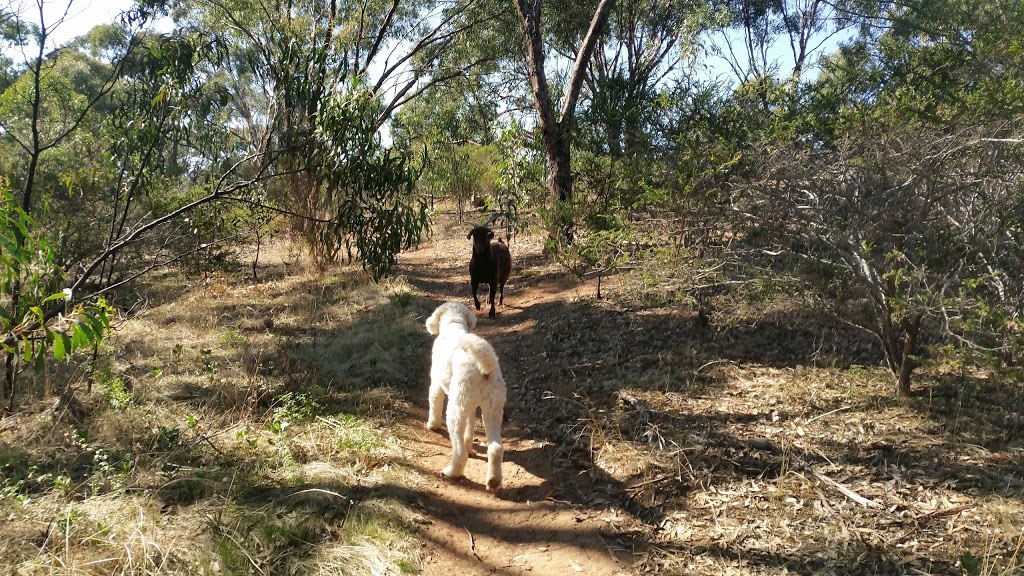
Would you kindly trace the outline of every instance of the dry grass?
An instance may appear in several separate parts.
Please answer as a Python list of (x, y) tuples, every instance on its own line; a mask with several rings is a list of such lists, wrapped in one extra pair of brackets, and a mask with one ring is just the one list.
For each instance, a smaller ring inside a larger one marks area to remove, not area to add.
[(54, 419), (41, 400), (4, 421), (0, 458), (3, 477), (0, 512), (8, 527), (0, 537), (0, 572), (16, 574), (298, 573), (377, 574), (416, 572), (420, 543), (414, 538), (416, 517), (404, 495), (418, 474), (402, 465), (405, 454), (387, 428), (401, 413), (405, 399), (392, 391), (422, 378), (421, 366), (407, 362), (387, 363), (421, 338), (416, 300), (400, 282), (373, 284), (359, 268), (340, 268), (323, 274), (308, 270), (286, 252), (272, 253), (261, 283), (227, 275), (196, 279), (169, 273), (143, 288), (149, 304), (121, 326), (104, 351), (93, 394), (77, 394), (82, 401), (75, 414), (64, 412)]
[[(646, 268), (606, 279), (604, 301), (592, 298), (592, 281), (565, 280), (526, 239), (519, 244), (516, 294), (551, 291), (529, 303), (511, 300), (524, 317), (514, 325), (487, 325), (510, 382), (510, 415), (524, 445), (549, 447), (560, 476), (550, 479), (555, 499), (604, 519), (607, 546), (635, 553), (633, 571), (684, 574), (1024, 574), (1024, 393), (1018, 373), (921, 371), (914, 396), (897, 400), (873, 342), (806, 309), (806, 303), (775, 289), (727, 290), (710, 296), (708, 324), (664, 282), (683, 272)], [(407, 404), (426, 380), (429, 342), (421, 321), (435, 304), (418, 295), (426, 286), (439, 293), (451, 290), (450, 270), (462, 270), (464, 242), (454, 234), (436, 244), (451, 249), (449, 268), (412, 279), (374, 285), (356, 266), (314, 273), (285, 251), (271, 254), (256, 285), (240, 274), (194, 279), (171, 273), (143, 288), (149, 304), (120, 329), (103, 355), (93, 394), (78, 393), (81, 404), (53, 419), (49, 401), (34, 400), (0, 424), (0, 519), (0, 572), (18, 574), (204, 574), (415, 574), (422, 560), (417, 526), (426, 521), (416, 488), (425, 480), (390, 429), (409, 419)]]
[(568, 460), (592, 473), (602, 491), (596, 496), (578, 495), (590, 503), (614, 502), (606, 519), (621, 545), (639, 551), (638, 571), (696, 574), (822, 573), (1017, 574), (1024, 571), (1020, 545), (1024, 534), (1024, 434), (1021, 425), (1024, 392), (1019, 383), (985, 374), (955, 376), (926, 370), (917, 378), (918, 394), (905, 400), (893, 397), (890, 376), (880, 364), (837, 366), (833, 360), (847, 342), (860, 349), (859, 334), (849, 334), (823, 317), (806, 314), (790, 298), (773, 299), (749, 318), (740, 310), (721, 320), (705, 327), (690, 313), (674, 308), (640, 308), (622, 278), (610, 301), (581, 300), (550, 311), (542, 327), (550, 365), (533, 379), (568, 382), (567, 388), (547, 396), (562, 423), (552, 440), (579, 448)]

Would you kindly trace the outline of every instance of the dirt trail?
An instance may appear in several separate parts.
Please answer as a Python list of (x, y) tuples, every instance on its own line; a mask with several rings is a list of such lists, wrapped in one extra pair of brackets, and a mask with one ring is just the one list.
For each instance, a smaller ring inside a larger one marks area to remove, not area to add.
[[(452, 483), (436, 474), (448, 461), (450, 447), (446, 433), (427, 432), (421, 424), (425, 419), (426, 385), (416, 399), (418, 421), (407, 422), (400, 432), (417, 464), (437, 479), (424, 486), (423, 500), (429, 519), (422, 532), (427, 544), (423, 557), (423, 574), (562, 574), (617, 575), (631, 573), (631, 555), (609, 536), (606, 518), (612, 512), (587, 505), (590, 480), (578, 470), (560, 467), (556, 444), (533, 432), (544, 428), (543, 415), (534, 409), (539, 385), (556, 394), (568, 392), (545, 378), (542, 336), (536, 328), (548, 303), (574, 299), (584, 288), (542, 258), (540, 241), (533, 237), (521, 237), (510, 246), (515, 260), (513, 275), (505, 291), (505, 302), (494, 321), (486, 317), (486, 302), (479, 314), (477, 332), (495, 344), (509, 389), (504, 428), (505, 453), (503, 486), (497, 495), (486, 492), (483, 485), (486, 453), (479, 444), (481, 432), (478, 425), (476, 450), (467, 467), (466, 478)], [(435, 241), (402, 256), (398, 270), (422, 296), (435, 301), (459, 300), (472, 306), (467, 267), (470, 247), (462, 226), (435, 227)]]

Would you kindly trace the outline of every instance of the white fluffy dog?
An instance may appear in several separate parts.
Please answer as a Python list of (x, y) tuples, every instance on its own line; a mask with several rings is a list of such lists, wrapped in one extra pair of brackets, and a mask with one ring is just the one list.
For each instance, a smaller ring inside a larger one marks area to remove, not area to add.
[(451, 478), (462, 477), (472, 447), (476, 407), (480, 408), (487, 441), (488, 467), (486, 486), (489, 491), (497, 490), (502, 480), (501, 467), (503, 456), (501, 428), (506, 392), (506, 387), (495, 351), (486, 340), (469, 332), (476, 326), (476, 316), (466, 305), (456, 302), (447, 302), (438, 307), (426, 321), (426, 327), (429, 333), (436, 336), (433, 346), (429, 398), (429, 414), (426, 427), (432, 430), (440, 429), (445, 394), (449, 397), (446, 422), (452, 446), (452, 460), (442, 473)]

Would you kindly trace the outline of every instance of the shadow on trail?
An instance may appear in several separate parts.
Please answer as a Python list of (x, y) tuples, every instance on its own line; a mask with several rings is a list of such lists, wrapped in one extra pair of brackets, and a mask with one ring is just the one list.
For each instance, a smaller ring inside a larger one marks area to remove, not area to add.
[[(283, 556), (272, 553), (275, 545), (288, 549), (287, 565), (268, 566), (274, 574), (302, 561), (303, 555), (314, 557), (319, 546), (344, 541), (346, 527), (352, 516), (375, 517), (378, 524), (398, 526), (426, 541), (435, 549), (442, 549), (473, 564), (481, 562), (475, 547), (483, 547), (482, 537), (519, 545), (528, 550), (534, 546), (559, 547), (598, 554), (606, 554), (606, 547), (598, 530), (578, 527), (555, 529), (530, 520), (539, 511), (557, 509), (557, 504), (541, 502), (518, 511), (502, 507), (496, 498), (494, 506), (461, 503), (454, 499), (445, 498), (446, 491), (434, 493), (396, 484), (384, 484), (370, 487), (331, 480), (312, 480), (282, 485), (258, 485), (238, 487), (226, 482), (211, 482), (209, 489), (189, 493), (195, 498), (183, 499), (174, 486), (165, 485), (156, 491), (166, 507), (199, 503), (203, 501), (216, 502), (219, 516), (217, 526), (231, 526), (230, 539), (236, 545), (277, 559)], [(400, 508), (374, 503), (397, 502), (407, 509), (426, 512), (427, 517), (411, 516)], [(478, 487), (464, 479), (453, 483), (452, 489), (473, 490)], [(266, 537), (269, 534), (302, 541), (302, 545)], [(430, 476), (432, 471), (414, 467), (419, 472)], [(495, 568), (515, 569), (512, 563)], [(430, 524), (439, 524), (440, 530), (430, 529)]]
[[(650, 392), (710, 401), (732, 390), (728, 366), (751, 366), (794, 374), (806, 366), (844, 369), (854, 364), (878, 367), (883, 360), (876, 344), (865, 334), (826, 318), (805, 313), (766, 315), (749, 322), (704, 326), (693, 311), (681, 308), (623, 311), (591, 299), (550, 300), (529, 291), (564, 291), (562, 274), (545, 273), (512, 280), (496, 321), (481, 317), (477, 331), (497, 348), (509, 388), (505, 434), (526, 446), (506, 453), (506, 458), (542, 479), (541, 484), (510, 491), (508, 498), (525, 501), (547, 498), (597, 510), (620, 504), (655, 531), (670, 510), (685, 509), (693, 490), (734, 485), (752, 479), (773, 480), (796, 469), (835, 467), (856, 471), (855, 480), (886, 485), (903, 482), (919, 486), (943, 486), (961, 492), (966, 499), (989, 494), (1021, 499), (1024, 461), (998, 456), (1024, 440), (1024, 394), (1019, 385), (994, 385), (988, 380), (957, 379), (930, 384), (909, 400), (864, 398), (854, 402), (853, 415), (860, 411), (871, 417), (886, 407), (909, 408), (940, 424), (923, 443), (920, 438), (866, 434), (877, 441), (826, 441), (813, 449), (797, 448), (763, 431), (791, 422), (804, 422), (816, 414), (849, 409), (847, 397), (812, 398), (795, 411), (783, 406), (752, 406), (752, 412), (700, 412), (649, 405), (630, 391)], [(642, 468), (632, 475), (611, 474), (594, 461), (594, 433), (612, 434), (638, 448), (664, 452), (676, 447), (683, 454), (689, 471)], [(746, 552), (741, 548), (715, 545), (678, 550), (686, 554), (711, 553), (726, 559), (744, 557), (749, 563), (812, 572), (825, 566), (818, 557)], [(433, 299), (469, 302), (467, 282), (439, 281), (433, 268), (404, 269), (409, 283)], [(855, 542), (837, 565), (853, 571), (889, 570), (900, 561), (869, 543)], [(985, 448), (978, 458), (965, 458), (964, 440)]]

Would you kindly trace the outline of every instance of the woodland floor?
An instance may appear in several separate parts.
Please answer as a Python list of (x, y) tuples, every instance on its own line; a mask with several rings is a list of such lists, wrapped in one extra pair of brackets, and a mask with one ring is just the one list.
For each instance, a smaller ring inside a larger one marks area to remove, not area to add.
[[(649, 304), (650, 280), (687, 271), (634, 271), (604, 279), (599, 300), (596, 279), (578, 280), (542, 254), (540, 238), (525, 233), (510, 243), (515, 267), (494, 321), (481, 310), (477, 332), (495, 345), (507, 383), (504, 483), (497, 495), (483, 490), (485, 455), (479, 443), (462, 480), (451, 482), (438, 475), (450, 456), (447, 435), (424, 430), (430, 342), (422, 323), (436, 304), (452, 299), (470, 304), (466, 227), (445, 213), (435, 222), (433, 239), (400, 257), (395, 280), (379, 288), (346, 273), (296, 276), (286, 254), (264, 264), (260, 283), (240, 272), (192, 287), (154, 283), (143, 312), (119, 329), (114, 357), (136, 408), (99, 413), (99, 393), (80, 392), (87, 414), (64, 426), (25, 411), (0, 421), (0, 470), (8, 479), (0, 507), (9, 529), (0, 537), (0, 572), (17, 574), (193, 572), (196, 565), (205, 573), (500, 574), (1024, 574), (1024, 385), (1019, 372), (994, 373), (966, 368), (921, 373), (911, 398), (897, 398), (871, 340), (819, 315), (804, 311), (797, 294), (764, 302), (718, 297), (706, 323), (687, 305)], [(335, 399), (306, 423), (279, 425), (282, 391), (301, 392), (314, 385)], [(351, 556), (360, 536), (399, 558)], [(119, 474), (104, 472), (134, 453), (134, 467)], [(391, 514), (375, 533), (366, 517)], [(72, 531), (72, 512), (87, 529)], [(278, 400), (268, 408), (271, 382)], [(102, 403), (112, 400), (108, 381)]]
[[(978, 573), (1023, 573), (1024, 511), (1024, 394), (1019, 377), (1003, 381), (994, 376), (930, 378), (911, 400), (896, 400), (869, 342), (829, 322), (781, 309), (704, 327), (686, 307), (630, 309), (625, 279), (605, 280), (605, 299), (596, 299), (596, 280), (578, 281), (542, 256), (539, 239), (527, 236), (511, 243), (516, 267), (495, 321), (481, 313), (477, 331), (497, 347), (509, 387), (505, 429), (506, 445), (505, 483), (497, 498), (482, 489), (485, 457), (480, 446), (464, 480), (454, 485), (439, 481), (427, 487), (431, 521), (425, 528), (424, 574), (626, 574), (656, 572), (689, 574), (830, 573), (836, 574), (959, 573), (966, 568)], [(470, 304), (463, 228), (454, 225), (429, 244), (402, 257), (399, 271), (419, 294), (434, 302), (456, 299)], [(406, 436), (425, 469), (438, 470), (447, 462), (447, 438), (420, 430), (423, 409), (416, 410)], [(873, 359), (873, 368), (850, 363)], [(425, 406), (424, 389), (413, 404)]]

